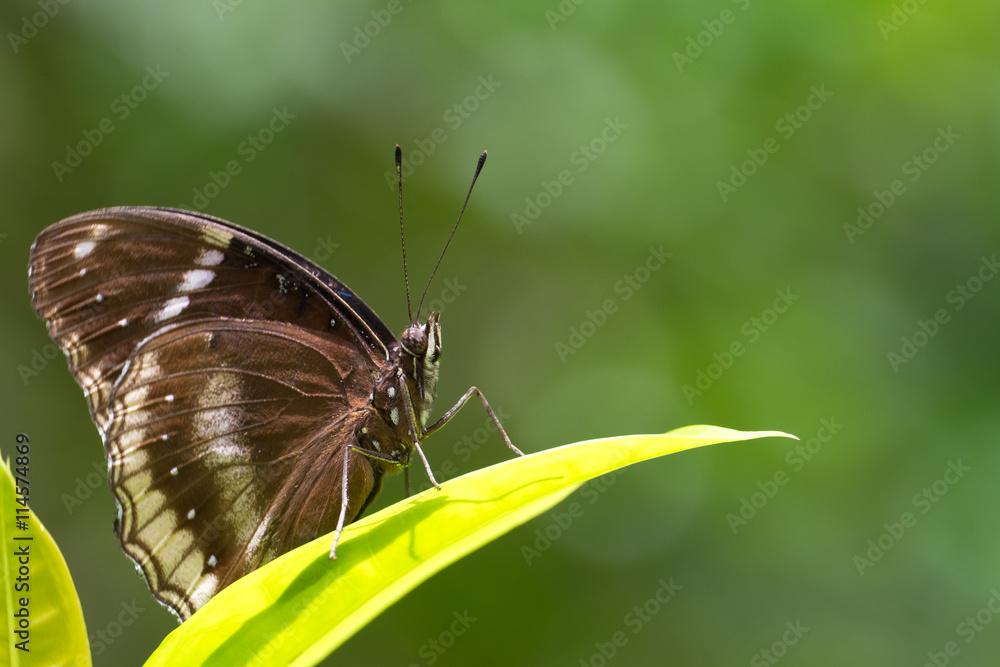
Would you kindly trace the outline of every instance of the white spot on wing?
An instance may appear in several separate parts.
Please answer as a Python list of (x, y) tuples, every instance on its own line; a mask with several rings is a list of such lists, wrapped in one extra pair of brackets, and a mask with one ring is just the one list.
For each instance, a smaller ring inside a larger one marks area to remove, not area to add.
[(173, 467), (170, 471), (170, 475), (175, 476), (179, 475), (178, 474), (178, 469), (177, 467)]
[(78, 243), (76, 246), (74, 252), (75, 259), (79, 260), (88, 255), (93, 251), (96, 246), (96, 242), (90, 241)]
[(188, 520), (190, 520), (194, 519), (195, 515), (196, 514), (194, 509), (190, 509), (186, 515)]
[(178, 286), (177, 291), (183, 292), (190, 291), (202, 288), (210, 284), (215, 277), (215, 272), (205, 269), (187, 270), (183, 275), (183, 282)]
[(390, 398), (394, 397), (396, 393), (395, 387), (391, 386), (387, 389), (387, 393)]
[(186, 295), (181, 297), (175, 297), (168, 300), (154, 318), (157, 323), (173, 317), (180, 313), (190, 304), (190, 300)]
[(209, 557), (207, 564), (210, 568), (214, 568), (217, 565), (218, 561), (215, 555), (214, 554)]
[(196, 432), (214, 438), (211, 449), (213, 454), (221, 454), (228, 457), (240, 458), (243, 454), (243, 444), (240, 432), (244, 424), (240, 418), (244, 411), (235, 406), (242, 402), (244, 398), (239, 375), (229, 372), (209, 373), (207, 382), (197, 396), (197, 406), (193, 418)]
[(200, 252), (199, 256), (196, 260), (196, 264), (203, 266), (215, 266), (221, 263), (224, 258), (224, 254), (220, 250), (202, 248)]
[(390, 417), (394, 425), (398, 425), (399, 421), (399, 412), (397, 407), (393, 407), (390, 412)]
[(240, 374), (231, 372), (208, 373), (203, 387), (191, 398), (196, 406), (191, 413), (192, 432), (197, 433), (202, 442), (193, 454), (216, 472), (216, 478), (220, 501), (227, 509), (233, 523), (239, 525), (239, 540), (249, 540), (256, 525), (256, 518), (260, 510), (256, 506), (257, 498), (246, 490), (256, 488), (258, 469), (250, 463), (251, 449), (245, 435), (248, 424), (253, 421), (253, 416), (245, 405), (246, 398)]

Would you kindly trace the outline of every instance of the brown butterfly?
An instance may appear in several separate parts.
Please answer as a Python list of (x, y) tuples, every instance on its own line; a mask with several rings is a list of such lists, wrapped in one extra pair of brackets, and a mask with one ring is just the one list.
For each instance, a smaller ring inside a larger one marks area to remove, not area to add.
[[(334, 529), (333, 558), (341, 528), (359, 517), (378, 494), (384, 474), (406, 469), (415, 450), (436, 485), (419, 442), (442, 427), (473, 394), (481, 400), (508, 446), (517, 453), (482, 393), (474, 386), (442, 417), (428, 426), (438, 381), (441, 341), (440, 317), (433, 311), (422, 325), (414, 318), (398, 340), (355, 292), (310, 260), (262, 235), (212, 216), (167, 208), (121, 207), (81, 213), (48, 227), (34, 240), (28, 276), (35, 309), (66, 356), (105, 444), (111, 486), (117, 505), (116, 534), (155, 596), (184, 620), (224, 587), (278, 556)], [(482, 153), (473, 185), (486, 159)]]

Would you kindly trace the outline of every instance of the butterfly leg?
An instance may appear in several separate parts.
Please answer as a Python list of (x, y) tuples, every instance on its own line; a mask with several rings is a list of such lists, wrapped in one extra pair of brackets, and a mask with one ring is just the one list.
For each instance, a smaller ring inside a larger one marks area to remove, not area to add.
[(348, 457), (351, 452), (355, 452), (369, 458), (376, 459), (398, 465), (402, 465), (400, 461), (393, 457), (382, 455), (351, 445), (350, 445), (345, 449), (344, 462), (342, 476), (342, 501), (341, 508), (333, 543), (330, 554), (331, 559), (336, 559), (336, 548), (339, 542), (340, 535), (346, 522), (346, 513), (348, 505), (348, 480), (349, 462)]
[(502, 426), (499, 420), (483, 394), (477, 387), (474, 386), (469, 388), (466, 392), (453, 407), (449, 410), (436, 422), (424, 431), (423, 436), (425, 437), (435, 432), (445, 425), (474, 394), (479, 398), (497, 428), (507, 447), (520, 456), (524, 455), (518, 448), (513, 445)]
[(420, 438), (417, 433), (418, 429), (417, 425), (418, 423), (414, 408), (406, 384), (405, 376), (401, 372), (399, 376), (400, 390), (400, 394), (403, 398), (406, 409), (406, 414), (409, 425), (414, 446), (420, 457), (425, 467), (429, 479), (434, 487), (440, 489), (440, 485), (436, 480), (434, 476), (430, 465), (420, 445)]
[(349, 444), (348, 449), (358, 453), (370, 459), (388, 463), (404, 469), (408, 466), (408, 462), (406, 463), (401, 462), (398, 458), (381, 453), (374, 452)]
[(338, 521), (330, 554), (330, 559), (336, 560), (336, 548), (345, 523), (348, 504), (348, 479), (350, 447), (344, 449), (344, 451), (341, 487), (341, 506)]

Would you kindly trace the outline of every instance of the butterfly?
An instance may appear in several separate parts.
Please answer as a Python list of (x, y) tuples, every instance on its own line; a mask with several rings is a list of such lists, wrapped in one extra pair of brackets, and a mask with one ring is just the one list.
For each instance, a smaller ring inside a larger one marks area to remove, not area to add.
[[(333, 557), (342, 527), (358, 518), (378, 495), (384, 474), (405, 470), (416, 450), (433, 484), (437, 485), (419, 442), (442, 427), (471, 397), (478, 396), (506, 443), (518, 455), (484, 396), (473, 386), (438, 420), (428, 425), (437, 388), (442, 342), (439, 315), (432, 311), (422, 325), (414, 316), (398, 340), (357, 294), (317, 264), (261, 234), (209, 215), (167, 208), (118, 207), (74, 215), (41, 231), (31, 248), (29, 278), (33, 306), (64, 353), (103, 440), (117, 513), (114, 530), (155, 597), (184, 621), (219, 591), (277, 556), (334, 530)], [(481, 154), (473, 184), (486, 158)]]

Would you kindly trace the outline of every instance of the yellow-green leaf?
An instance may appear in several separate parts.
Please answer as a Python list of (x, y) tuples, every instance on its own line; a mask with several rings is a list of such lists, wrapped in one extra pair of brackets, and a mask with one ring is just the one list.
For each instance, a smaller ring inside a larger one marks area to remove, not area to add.
[(18, 436), (19, 446), (26, 452), (15, 455), (16, 484), (8, 461), (0, 466), (0, 535), (2, 542), (0, 549), (0, 584), (4, 593), (0, 596), (0, 611), (4, 620), (0, 623), (0, 667), (62, 666), (87, 667), (91, 665), (90, 651), (81, 606), (66, 563), (54, 540), (31, 510), (24, 511), (24, 494), (17, 491), (26, 490), (28, 503), (32, 492), (30, 462), (30, 443)]
[(710, 426), (691, 426), (661, 435), (637, 435), (581, 442), (510, 460), (442, 484), (441, 490), (429, 489), (345, 528), (334, 563), (327, 558), (332, 538), (326, 535), (285, 555), (229, 586), (165, 639), (146, 666), (181, 664), (188, 665), (291, 665), (302, 667), (316, 664), (387, 607), (445, 566), (557, 504), (587, 480), (640, 461), (709, 444), (788, 434), (777, 432), (742, 432)]

